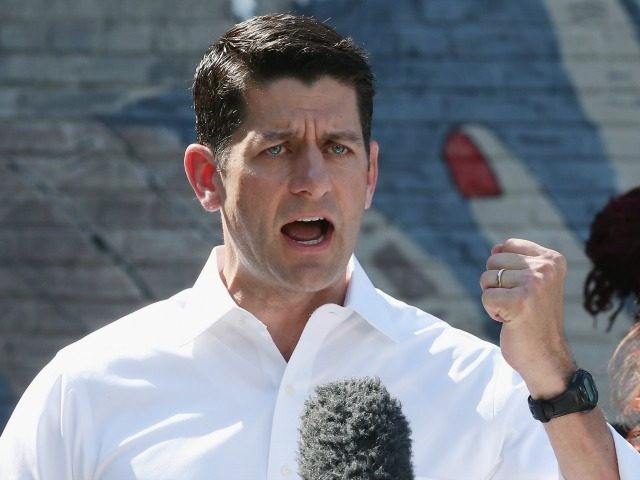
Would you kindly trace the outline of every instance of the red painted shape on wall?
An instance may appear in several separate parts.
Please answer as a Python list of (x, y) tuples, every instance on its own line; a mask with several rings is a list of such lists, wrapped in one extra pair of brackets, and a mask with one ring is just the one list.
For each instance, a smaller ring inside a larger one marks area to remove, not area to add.
[(484, 155), (470, 137), (463, 131), (458, 130), (452, 132), (446, 137), (444, 148), (444, 158), (452, 175), (454, 181), (460, 192), (467, 198), (490, 196), (499, 196), (502, 192), (496, 176)]

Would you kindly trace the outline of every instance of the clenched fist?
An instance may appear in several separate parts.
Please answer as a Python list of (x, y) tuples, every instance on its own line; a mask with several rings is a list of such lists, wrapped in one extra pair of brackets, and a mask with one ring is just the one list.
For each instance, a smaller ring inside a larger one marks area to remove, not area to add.
[(524, 379), (533, 398), (549, 398), (564, 391), (570, 377), (576, 368), (564, 331), (563, 318), (563, 293), (567, 267), (564, 257), (559, 253), (523, 239), (510, 239), (493, 247), (480, 281), (482, 289), (482, 302), (490, 317), (502, 323), (500, 346), (505, 359)]

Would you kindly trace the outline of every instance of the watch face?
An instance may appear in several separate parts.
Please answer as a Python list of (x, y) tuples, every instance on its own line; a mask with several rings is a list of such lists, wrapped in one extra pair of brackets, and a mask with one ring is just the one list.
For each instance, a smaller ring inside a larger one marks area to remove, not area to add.
[(583, 383), (584, 387), (587, 397), (588, 401), (592, 402), (596, 402), (597, 400), (597, 390), (595, 390), (595, 387), (592, 381), (587, 380)]
[(597, 404), (598, 398), (598, 393), (593, 379), (589, 373), (584, 371), (580, 371), (581, 374), (579, 380), (580, 383), (579, 388), (583, 401), (587, 402), (594, 405)]

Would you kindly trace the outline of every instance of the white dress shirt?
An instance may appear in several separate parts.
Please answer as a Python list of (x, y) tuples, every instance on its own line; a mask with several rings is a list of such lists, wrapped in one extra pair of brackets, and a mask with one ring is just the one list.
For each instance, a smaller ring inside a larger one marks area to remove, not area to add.
[[(296, 461), (299, 421), (304, 402), (317, 385), (347, 377), (377, 376), (401, 403), (412, 430), (414, 467), (417, 479), (557, 479), (561, 477), (542, 425), (532, 418), (527, 406), (527, 391), (521, 379), (504, 361), (498, 348), (375, 289), (355, 259), (350, 262), (351, 276), (345, 305), (326, 304), (312, 314), (288, 363), (283, 359), (263, 323), (236, 305), (219, 277), (220, 263), (215, 249), (193, 288), (122, 318), (62, 350), (42, 371), (25, 392), (0, 439), (0, 478), (4, 480), (101, 480), (298, 479)], [(622, 479), (639, 478), (640, 456), (620, 437), (614, 433)]]

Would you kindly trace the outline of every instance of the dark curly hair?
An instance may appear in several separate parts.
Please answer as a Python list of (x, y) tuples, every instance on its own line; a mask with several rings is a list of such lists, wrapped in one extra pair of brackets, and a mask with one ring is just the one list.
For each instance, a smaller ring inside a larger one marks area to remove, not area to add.
[[(640, 299), (640, 187), (636, 187), (625, 194), (612, 198), (596, 216), (591, 226), (589, 239), (586, 244), (586, 253), (593, 263), (593, 267), (586, 278), (584, 286), (584, 308), (594, 316), (612, 309), (607, 330), (610, 330), (616, 318), (625, 305), (628, 299), (635, 298), (637, 304)], [(640, 311), (636, 315), (636, 321), (640, 321)]]
[(349, 38), (345, 38), (327, 25), (309, 17), (286, 14), (271, 14), (255, 17), (234, 26), (209, 48), (196, 69), (192, 91), (196, 120), (197, 141), (211, 148), (223, 164), (233, 134), (242, 123), (246, 114), (245, 93), (248, 88), (260, 86), (281, 78), (292, 77), (309, 85), (322, 76), (328, 76), (355, 88), (364, 143), (368, 154), (373, 109), (374, 77), (364, 51)]
[(611, 400), (618, 413), (617, 423), (616, 427), (640, 453), (640, 322), (636, 324), (618, 345), (609, 363), (609, 374), (611, 390)]

